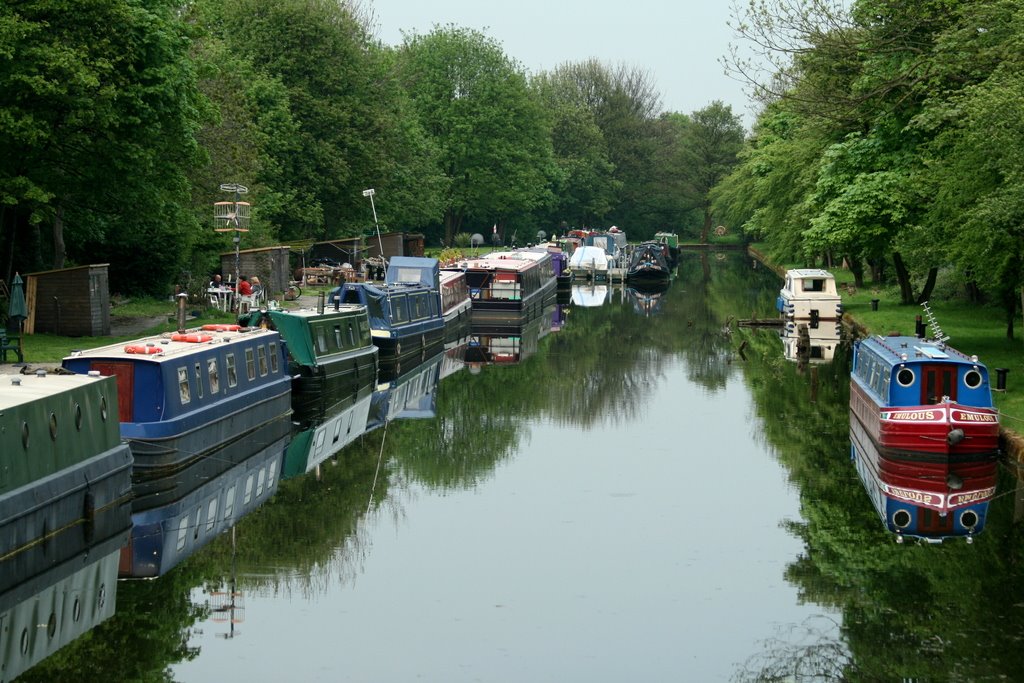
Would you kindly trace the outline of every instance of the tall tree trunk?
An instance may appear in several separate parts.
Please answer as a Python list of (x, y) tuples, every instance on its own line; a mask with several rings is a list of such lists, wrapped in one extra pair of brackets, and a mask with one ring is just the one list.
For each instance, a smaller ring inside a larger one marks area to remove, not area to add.
[(710, 229), (711, 231), (712, 217), (711, 210), (709, 205), (705, 204), (704, 209), (704, 215), (701, 233), (701, 244), (707, 244), (709, 239)]
[(854, 277), (854, 286), (861, 289), (864, 285), (863, 270), (863, 265), (860, 259), (851, 255), (846, 258), (847, 265)]
[(16, 240), (16, 234), (14, 216), (14, 211), (4, 204), (0, 208), (0, 244), (5, 243), (9, 245), (5, 256), (4, 270), (2, 274), (5, 281), (9, 282), (12, 277), (14, 252)]
[(901, 292), (901, 304), (906, 305), (910, 305), (914, 303), (912, 287), (909, 274), (899, 252), (893, 252), (893, 262)]
[(60, 269), (64, 267), (65, 260), (66, 256), (65, 251), (65, 245), (63, 235), (63, 208), (62, 203), (58, 203), (54, 217), (53, 228), (54, 252), (53, 269)]
[(920, 305), (928, 301), (930, 298), (936, 283), (938, 268), (933, 266), (929, 270), (925, 285), (924, 286), (921, 293), (917, 299), (916, 303)]

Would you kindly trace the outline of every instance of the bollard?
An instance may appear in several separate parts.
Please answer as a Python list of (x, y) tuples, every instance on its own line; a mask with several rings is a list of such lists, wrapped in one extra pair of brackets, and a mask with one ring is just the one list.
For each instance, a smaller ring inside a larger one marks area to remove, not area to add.
[(879, 306), (879, 299), (871, 299), (871, 310), (873, 311), (877, 311)]
[(995, 368), (996, 374), (996, 391), (1006, 391), (1006, 379), (1009, 369), (1007, 368)]

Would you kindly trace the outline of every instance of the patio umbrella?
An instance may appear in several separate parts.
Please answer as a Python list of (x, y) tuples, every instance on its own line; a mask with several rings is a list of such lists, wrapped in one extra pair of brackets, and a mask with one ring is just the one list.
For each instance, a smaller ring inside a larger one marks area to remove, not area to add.
[(23, 321), (28, 317), (28, 313), (26, 303), (22, 278), (17, 272), (12, 281), (8, 311), (8, 329), (17, 333), (18, 337), (19, 351), (23, 352), (23, 342), (21, 333)]

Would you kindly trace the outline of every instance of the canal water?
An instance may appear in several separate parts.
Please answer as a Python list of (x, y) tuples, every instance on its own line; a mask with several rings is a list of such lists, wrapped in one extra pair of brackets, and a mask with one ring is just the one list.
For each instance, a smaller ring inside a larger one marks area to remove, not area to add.
[(1004, 475), (985, 530), (973, 544), (899, 545), (885, 532), (850, 462), (847, 351), (839, 347), (834, 360), (799, 364), (785, 358), (778, 330), (736, 326), (738, 319), (771, 318), (779, 277), (739, 253), (687, 253), (669, 290), (659, 297), (587, 287), (520, 330), (471, 330), (449, 353), (380, 384), (366, 429), (316, 473), (281, 481), (273, 499), (170, 573), (153, 581), (119, 582), (115, 616), (24, 674), (26, 680), (325, 681), (491, 681), (1024, 680), (1022, 560), (1010, 478)]

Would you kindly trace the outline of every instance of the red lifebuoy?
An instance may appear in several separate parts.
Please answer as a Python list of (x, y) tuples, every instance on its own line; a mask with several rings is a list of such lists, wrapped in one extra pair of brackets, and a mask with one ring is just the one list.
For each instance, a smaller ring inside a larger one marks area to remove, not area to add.
[(211, 341), (214, 337), (208, 334), (188, 333), (175, 333), (171, 335), (171, 340), (174, 341), (194, 343), (201, 343)]
[(237, 331), (242, 327), (237, 324), (204, 324), (201, 329), (207, 331)]
[(158, 346), (136, 345), (129, 345), (124, 347), (124, 351), (127, 353), (149, 355), (163, 352), (162, 348)]

